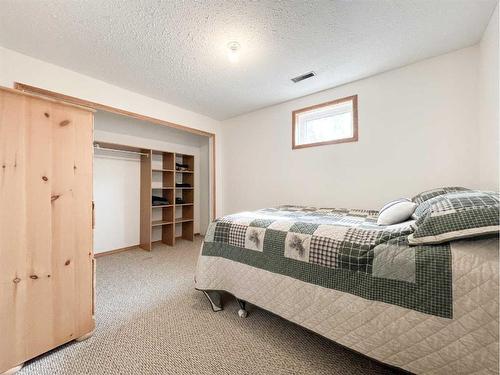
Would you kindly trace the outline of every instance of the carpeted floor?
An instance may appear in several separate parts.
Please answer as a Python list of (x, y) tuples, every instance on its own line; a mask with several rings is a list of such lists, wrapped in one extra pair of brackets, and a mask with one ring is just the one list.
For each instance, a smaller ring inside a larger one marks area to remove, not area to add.
[(138, 249), (99, 258), (97, 262), (97, 304), (96, 309), (97, 329), (92, 339), (79, 343), (73, 342), (27, 363), (19, 375), (92, 374), (313, 374), (398, 374), (396, 370), (385, 367), (263, 310), (249, 306), (249, 317), (243, 320), (237, 316), (238, 306), (231, 296), (225, 296), (225, 310), (214, 314), (202, 293), (193, 289), (193, 275), (201, 239), (194, 242), (181, 241), (173, 248), (158, 246), (150, 253)]

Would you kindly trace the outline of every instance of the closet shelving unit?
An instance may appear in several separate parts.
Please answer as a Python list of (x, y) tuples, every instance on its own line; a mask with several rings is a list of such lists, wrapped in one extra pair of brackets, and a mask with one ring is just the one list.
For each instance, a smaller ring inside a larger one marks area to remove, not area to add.
[[(161, 205), (152, 205), (151, 194), (149, 198), (149, 207), (151, 210), (151, 228), (161, 227), (161, 242), (171, 246), (175, 245), (176, 237), (176, 233), (180, 232), (182, 238), (193, 241), (194, 207), (194, 156), (165, 151), (151, 150), (151, 162), (150, 170), (151, 176), (150, 193), (156, 196), (160, 196), (167, 200), (167, 204)], [(152, 228), (145, 236), (144, 249), (151, 250), (152, 244)], [(187, 170), (178, 170), (176, 163), (188, 165)], [(189, 187), (179, 187), (175, 184), (189, 184)], [(176, 198), (182, 199), (183, 204), (177, 204)]]
[[(193, 241), (194, 234), (193, 230), (194, 218), (194, 185), (195, 181), (194, 174), (194, 156), (165, 151), (139, 148), (131, 146), (113, 144), (109, 143), (97, 142), (100, 149), (108, 149), (139, 153), (141, 158), (140, 179), (140, 247), (149, 251), (153, 248), (153, 230), (161, 227), (161, 242), (168, 245), (173, 246), (176, 240), (176, 233), (180, 233), (182, 238)], [(167, 200), (167, 204), (152, 205), (152, 196), (159, 196)], [(187, 165), (186, 171), (176, 169), (176, 163)], [(178, 183), (191, 185), (188, 187), (176, 187)], [(176, 198), (182, 198), (183, 204), (176, 204)]]

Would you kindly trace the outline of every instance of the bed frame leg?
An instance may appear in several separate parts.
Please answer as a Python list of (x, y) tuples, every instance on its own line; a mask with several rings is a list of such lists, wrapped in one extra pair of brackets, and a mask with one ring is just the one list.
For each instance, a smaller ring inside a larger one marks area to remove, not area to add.
[(222, 299), (220, 293), (215, 291), (202, 291), (209, 301), (213, 311), (216, 312), (221, 311), (223, 310)]
[(248, 316), (248, 312), (246, 309), (246, 301), (236, 298), (237, 301), (240, 308), (238, 311), (238, 314), (240, 318), (245, 318)]

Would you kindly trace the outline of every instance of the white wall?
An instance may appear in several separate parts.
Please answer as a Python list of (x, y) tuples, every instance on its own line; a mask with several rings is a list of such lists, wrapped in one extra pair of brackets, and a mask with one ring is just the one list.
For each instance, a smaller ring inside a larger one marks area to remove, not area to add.
[(114, 156), (96, 151), (94, 158), (94, 178), (93, 182), (94, 190), (95, 214), (94, 245), (94, 252), (98, 253), (131, 246), (139, 245), (139, 232), (140, 218), (139, 214), (140, 198), (140, 159), (135, 156)]
[[(477, 73), (479, 48), (474, 46), (355, 82), (234, 118), (223, 122), (224, 145), (223, 160), (225, 201), (224, 206), (225, 213), (289, 203), (337, 207), (379, 208), (386, 201), (403, 196), (410, 196), (420, 191), (438, 186), (455, 185), (478, 187), (479, 172), (477, 155), (479, 142), (477, 127)], [(293, 110), (354, 94), (358, 94), (359, 116), (359, 142), (291, 150), (291, 114)]]
[[(95, 253), (122, 248), (139, 244), (140, 226), (140, 156), (120, 154), (96, 150), (94, 158), (94, 194), (96, 223), (94, 233), (94, 249)], [(176, 130), (157, 126), (121, 116), (97, 112), (94, 119), (94, 137), (96, 141), (107, 142), (195, 155), (194, 194), (194, 232), (204, 234), (208, 223), (209, 212), (208, 145), (208, 138), (183, 133)], [(153, 228), (153, 241), (161, 240), (161, 227)], [(161, 186), (161, 174), (153, 174), (153, 186)], [(161, 168), (161, 160), (153, 156), (153, 167)], [(153, 220), (161, 219), (161, 210), (153, 210)], [(180, 217), (181, 212), (177, 212), (175, 216)], [(180, 236), (180, 225), (177, 230)]]
[(479, 61), (479, 88), (478, 92), (479, 104), (479, 109), (478, 113), (480, 137), (480, 181), (483, 189), (499, 191), (499, 10), (497, 5), (481, 41), (479, 47), (480, 54)]
[[(53, 91), (134, 112), (217, 134), (218, 136), (220, 129), (220, 122), (210, 118), (158, 100), (150, 98), (67, 69), (0, 47), (0, 85), (12, 88), (15, 81), (39, 87)], [(217, 190), (217, 213), (222, 212), (222, 187), (218, 185)], [(217, 138), (216, 159), (221, 161), (221, 140)], [(222, 180), (220, 165), (216, 165), (217, 184)]]

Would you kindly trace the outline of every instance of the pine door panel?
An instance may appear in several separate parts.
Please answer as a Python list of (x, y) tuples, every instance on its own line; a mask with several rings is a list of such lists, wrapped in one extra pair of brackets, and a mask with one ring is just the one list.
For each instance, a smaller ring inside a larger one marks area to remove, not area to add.
[(94, 326), (92, 314), (92, 149), (93, 114), (86, 110), (5, 90), (0, 90), (0, 330), (0, 373), (48, 350), (90, 332)]

